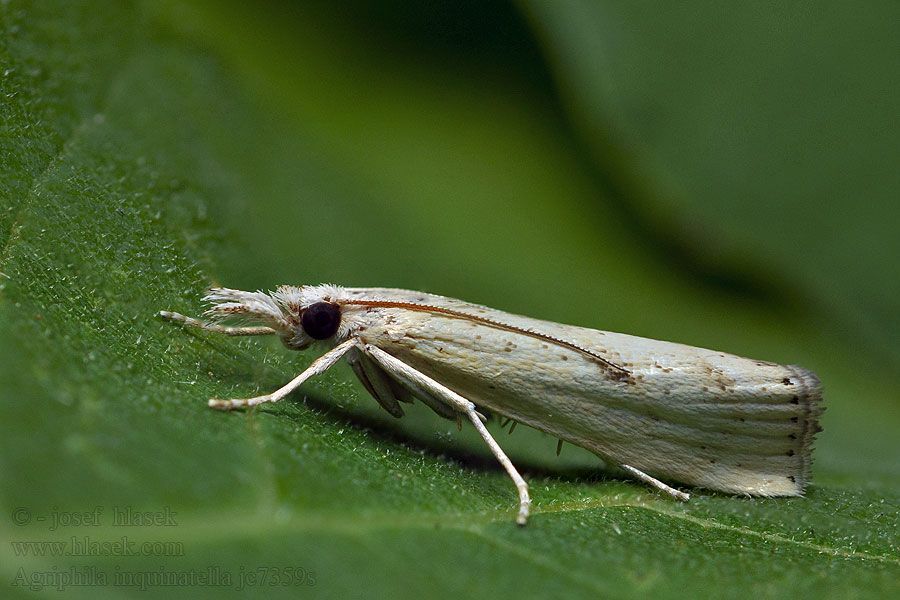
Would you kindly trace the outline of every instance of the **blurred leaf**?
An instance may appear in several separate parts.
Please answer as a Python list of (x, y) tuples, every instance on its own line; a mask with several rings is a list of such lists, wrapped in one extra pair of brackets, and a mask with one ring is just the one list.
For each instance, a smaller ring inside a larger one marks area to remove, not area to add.
[(549, 3), (521, 0), (538, 34), (574, 127), (624, 200), (637, 228), (650, 231), (674, 251), (672, 260), (685, 260), (713, 275), (744, 286), (751, 274), (765, 291), (791, 295), (821, 328), (836, 331), (869, 358), (897, 372), (900, 365), (900, 313), (895, 309), (900, 290), (900, 272), (884, 268), (900, 260), (900, 244), (896, 244), (896, 224), (900, 218), (900, 163), (896, 149), (900, 147), (900, 72), (895, 68), (900, 55), (896, 29), (900, 8), (896, 2), (872, 2), (863, 11), (841, 2), (817, 3), (815, 11), (801, 4), (753, 3), (738, 6), (712, 2), (677, 4), (602, 2)]
[[(474, 2), (434, 11), (396, 6), (174, 2), (111, 5), (2, 3), (3, 120), (0, 225), (6, 238), (0, 265), (0, 390), (3, 576), (17, 595), (59, 587), (90, 598), (129, 595), (135, 588), (202, 598), (238, 588), (262, 594), (285, 588), (326, 597), (509, 597), (535, 594), (571, 597), (841, 597), (854, 593), (891, 598), (900, 588), (896, 375), (866, 362), (880, 342), (865, 331), (821, 328), (823, 314), (850, 319), (828, 291), (803, 279), (790, 294), (759, 295), (716, 287), (689, 273), (692, 257), (677, 268), (648, 234), (666, 230), (636, 227), (629, 211), (649, 215), (646, 196), (622, 198), (600, 153), (585, 155), (577, 117), (558, 108), (539, 49), (523, 19), (506, 5)], [(815, 368), (826, 382), (829, 406), (812, 489), (806, 499), (753, 500), (700, 493), (681, 507), (632, 482), (601, 475), (595, 458), (570, 447), (556, 460), (553, 439), (520, 429), (502, 441), (531, 482), (536, 514), (526, 529), (513, 526), (515, 491), (472, 434), (417, 409), (400, 422), (378, 412), (343, 367), (325, 375), (283, 404), (235, 415), (209, 411), (205, 398), (246, 396), (275, 388), (313, 358), (269, 344), (174, 329), (152, 317), (161, 307), (197, 314), (201, 293), (211, 281), (251, 289), (321, 281), (427, 289), (534, 316), (692, 343)], [(782, 261), (769, 263), (771, 248), (741, 250), (740, 235), (756, 235), (725, 209), (716, 218), (735, 252), (744, 251), (764, 284), (806, 264), (803, 254), (786, 250)], [(140, 556), (31, 556), (19, 541), (74, 542), (127, 542)], [(115, 526), (114, 512), (129, 509), (169, 514), (171, 526)], [(663, 180), (670, 168), (635, 152), (632, 172)], [(806, 317), (792, 296), (826, 298)], [(97, 513), (99, 525), (52, 524)], [(161, 572), (181, 585), (162, 585)]]

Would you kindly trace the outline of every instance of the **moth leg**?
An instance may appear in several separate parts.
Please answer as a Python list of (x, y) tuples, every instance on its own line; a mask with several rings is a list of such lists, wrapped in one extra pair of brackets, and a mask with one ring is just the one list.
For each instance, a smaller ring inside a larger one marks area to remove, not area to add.
[(529, 513), (530, 501), (527, 484), (499, 445), (487, 430), (475, 408), (474, 404), (455, 392), (377, 347), (372, 345), (364, 345), (362, 350), (374, 360), (387, 372), (414, 390), (420, 390), (453, 406), (461, 413), (465, 413), (476, 429), (515, 484), (519, 497), (519, 508), (516, 521), (519, 525), (525, 525)]
[[(406, 381), (399, 378), (395, 375), (376, 366), (371, 358), (367, 358), (372, 365), (380, 369), (380, 372), (386, 375), (397, 400), (402, 402), (413, 403), (417, 400), (424, 404), (439, 416), (446, 419), (459, 422), (460, 415), (455, 406), (440, 398), (436, 397), (420, 387), (413, 387)], [(488, 421), (481, 412), (476, 411), (479, 417), (484, 422)]]
[[(394, 392), (396, 398), (401, 401), (412, 402), (417, 399), (428, 407), (440, 417), (450, 420), (458, 420), (459, 414), (455, 407), (425, 391), (424, 389), (411, 387), (407, 382), (386, 371), (380, 371), (389, 377), (390, 386)], [(373, 359), (368, 359), (371, 363)]]
[(278, 334), (276, 330), (268, 327), (260, 326), (236, 327), (223, 326), (192, 318), (175, 312), (165, 311), (159, 311), (158, 315), (163, 318), (174, 322), (178, 322), (204, 330), (231, 336), (246, 336), (273, 335)]
[[(457, 418), (459, 414), (452, 406), (429, 394), (425, 393), (420, 393), (414, 397), (416, 397), (438, 415), (443, 418), (453, 420)], [(482, 419), (481, 415), (478, 416)]]
[(384, 409), (394, 417), (399, 418), (405, 414), (400, 406), (391, 384), (392, 380), (376, 365), (365, 355), (354, 349), (348, 355), (348, 362), (360, 381), (369, 393), (378, 403)]
[[(403, 366), (415, 373), (419, 377), (424, 377), (433, 385), (439, 386), (442, 391), (438, 393), (434, 393), (434, 388), (422, 386), (418, 379), (411, 378), (407, 372), (400, 372), (379, 361), (378, 357), (367, 354), (365, 355), (377, 361), (384, 368), (384, 372), (391, 376), (392, 380), (406, 393), (420, 400), (440, 416), (459, 422), (459, 412), (466, 412), (466, 406), (459, 403), (457, 399), (447, 396), (445, 392), (451, 392), (457, 398), (461, 398), (473, 406), (469, 401), (439, 383), (400, 361)], [(399, 360), (379, 348), (369, 345), (365, 345), (364, 350), (373, 347), (384, 356), (394, 360)], [(476, 409), (474, 413), (482, 423), (487, 423), (487, 417)]]
[(671, 487), (643, 472), (631, 466), (622, 464), (621, 467), (642, 481), (664, 492), (669, 494), (675, 498), (682, 501), (689, 501), (690, 495)]
[(349, 361), (363, 385), (383, 408), (396, 417), (401, 417), (404, 413), (398, 402), (413, 403), (414, 399), (418, 399), (441, 417), (452, 420), (457, 419), (458, 412), (444, 401), (436, 398), (420, 389), (414, 389), (384, 370), (364, 353), (354, 353), (354, 357)]
[(278, 402), (311, 377), (325, 371), (335, 364), (338, 360), (354, 347), (356, 340), (351, 338), (345, 341), (318, 358), (303, 372), (285, 385), (272, 393), (247, 399), (232, 399), (228, 400), (210, 399), (207, 404), (213, 408), (227, 410), (235, 408), (253, 406), (270, 402)]
[[(457, 419), (458, 413), (454, 407), (424, 391), (420, 388), (412, 388), (403, 380), (397, 378), (390, 373), (384, 370), (366, 354), (353, 352), (348, 361), (363, 385), (376, 400), (384, 408), (395, 417), (401, 417), (404, 413), (398, 402), (413, 403), (416, 398), (430, 408), (441, 417), (451, 420)], [(377, 381), (382, 381), (381, 386), (377, 385)]]

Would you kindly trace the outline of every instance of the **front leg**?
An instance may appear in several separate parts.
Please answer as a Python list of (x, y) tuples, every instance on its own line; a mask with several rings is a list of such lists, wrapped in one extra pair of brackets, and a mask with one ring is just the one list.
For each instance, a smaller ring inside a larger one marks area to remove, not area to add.
[(246, 399), (231, 399), (227, 400), (211, 399), (207, 402), (210, 407), (225, 410), (236, 408), (252, 406), (270, 402), (278, 402), (311, 377), (327, 370), (356, 345), (356, 339), (348, 339), (317, 359), (304, 371), (281, 388), (269, 394)]
[(235, 327), (225, 326), (200, 320), (174, 312), (168, 311), (158, 311), (158, 316), (170, 321), (183, 323), (188, 326), (195, 327), (204, 330), (231, 336), (250, 336), (273, 335), (279, 333), (274, 329), (269, 327), (261, 326)]
[(467, 416), (500, 463), (501, 463), (516, 486), (519, 497), (519, 508), (516, 521), (520, 526), (526, 524), (530, 506), (530, 500), (527, 484), (499, 445), (491, 435), (483, 423), (472, 402), (376, 346), (369, 344), (359, 346), (363, 352), (374, 360), (386, 371), (412, 388), (421, 390), (445, 402)]

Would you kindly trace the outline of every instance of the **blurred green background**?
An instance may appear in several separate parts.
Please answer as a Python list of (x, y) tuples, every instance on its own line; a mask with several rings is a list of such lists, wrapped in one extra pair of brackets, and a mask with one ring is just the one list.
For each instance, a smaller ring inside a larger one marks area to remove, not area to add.
[[(171, 2), (0, 2), (0, 232), (0, 394), (2, 575), (8, 596), (125, 597), (140, 593), (189, 597), (278, 593), (319, 597), (520, 597), (525, 593), (572, 597), (896, 597), (900, 592), (900, 274), (900, 160), (900, 6), (895, 2), (783, 4), (560, 2)], [(222, 339), (165, 325), (152, 316), (159, 308), (198, 314), (203, 290), (212, 283), (247, 289), (320, 282), (422, 289), (545, 319), (681, 342), (814, 369), (825, 383), (827, 407), (809, 494), (801, 499), (749, 500), (698, 491), (682, 506), (611, 472), (590, 454), (568, 446), (557, 459), (554, 439), (521, 428), (499, 439), (531, 483), (536, 513), (527, 529), (513, 526), (515, 491), (474, 436), (418, 407), (400, 422), (382, 413), (341, 365), (278, 405), (235, 415), (207, 410), (206, 397), (242, 397), (275, 389), (314, 358), (265, 341)], [(169, 514), (170, 524), (114, 525), (115, 511)]]

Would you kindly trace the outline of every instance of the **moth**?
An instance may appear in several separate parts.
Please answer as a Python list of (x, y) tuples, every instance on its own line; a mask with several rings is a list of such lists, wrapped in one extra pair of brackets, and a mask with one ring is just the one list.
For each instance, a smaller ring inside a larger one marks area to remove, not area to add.
[(819, 380), (810, 370), (685, 345), (533, 319), (438, 295), (391, 288), (348, 288), (325, 284), (296, 287), (284, 285), (269, 293), (213, 288), (203, 299), (211, 305), (200, 320), (169, 311), (158, 313), (165, 319), (231, 336), (276, 335), (289, 350), (305, 350), (317, 341), (330, 348), (300, 374), (273, 393), (247, 399), (209, 400), (209, 406), (226, 410), (280, 401), (311, 377), (346, 359), (366, 390), (391, 416), (402, 417), (404, 404), (418, 399), (442, 417), (459, 420), (463, 414), (474, 426), (513, 481), (520, 496), (516, 521), (525, 524), (531, 504), (527, 484), (484, 424), (485, 418), (478, 409), (508, 418), (594, 452), (607, 463), (682, 501), (690, 497), (656, 478), (747, 496), (801, 496), (810, 478), (811, 452), (821, 413), (822, 388)]

